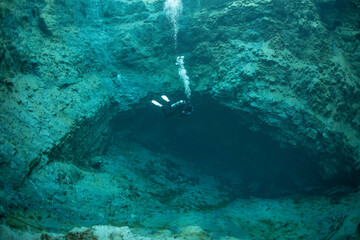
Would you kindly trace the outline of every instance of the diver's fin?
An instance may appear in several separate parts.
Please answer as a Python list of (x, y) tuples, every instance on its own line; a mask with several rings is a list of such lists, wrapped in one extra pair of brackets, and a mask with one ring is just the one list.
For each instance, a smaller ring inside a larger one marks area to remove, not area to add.
[(161, 95), (162, 99), (166, 101), (166, 102), (170, 102), (170, 101), (167, 96), (163, 95), (162, 96)]
[(150, 101), (155, 105), (161, 107), (163, 106), (158, 102), (154, 100)]

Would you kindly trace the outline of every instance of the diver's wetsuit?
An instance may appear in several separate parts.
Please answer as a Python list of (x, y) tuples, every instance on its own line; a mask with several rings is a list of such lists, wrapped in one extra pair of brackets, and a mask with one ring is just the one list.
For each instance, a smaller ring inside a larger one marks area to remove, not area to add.
[(188, 101), (181, 100), (172, 104), (171, 103), (169, 99), (164, 95), (163, 94), (162, 98), (165, 102), (164, 104), (160, 104), (160, 103), (154, 100), (152, 100), (152, 103), (157, 106), (161, 108), (166, 116), (169, 117), (178, 114), (181, 116), (188, 116), (192, 114), (193, 108), (190, 102)]
[(181, 116), (186, 116), (191, 115), (193, 108), (191, 104), (182, 100), (179, 101), (172, 104), (169, 102), (164, 106), (162, 108), (163, 111), (167, 117), (172, 116), (178, 114)]

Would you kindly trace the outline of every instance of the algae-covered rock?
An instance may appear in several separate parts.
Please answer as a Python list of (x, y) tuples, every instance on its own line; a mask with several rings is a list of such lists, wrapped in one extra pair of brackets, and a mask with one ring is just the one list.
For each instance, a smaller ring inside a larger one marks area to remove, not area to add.
[[(260, 126), (262, 130), (281, 141), (335, 157), (339, 163), (337, 171), (348, 171), (341, 166), (358, 165), (359, 153), (359, 100), (357, 96), (359, 91), (358, 53), (353, 49), (358, 49), (358, 16), (350, 13), (352, 9), (357, 9), (356, 2), (348, 1), (338, 8), (336, 1), (308, 1), (298, 2), (276, 1), (238, 1), (227, 4), (225, 8), (212, 12), (210, 16), (204, 11), (195, 13), (196, 17), (189, 17), (192, 25), (185, 30), (200, 36), (210, 35), (206, 39), (188, 38), (182, 40), (188, 45), (195, 46), (190, 58), (192, 73), (202, 76), (193, 79), (199, 87), (208, 81), (212, 89), (212, 95), (221, 103), (240, 112), (246, 122)], [(335, 19), (341, 15), (344, 24), (327, 22), (328, 19)], [(332, 163), (325, 160), (321, 162), (326, 169)], [(276, 127), (275, 132), (269, 132), (267, 126)], [(324, 174), (325, 178), (334, 176), (329, 172)], [(342, 33), (352, 31), (352, 36)]]
[[(79, 213), (63, 225), (67, 227), (75, 222), (89, 225), (106, 224), (120, 216), (120, 226), (150, 224), (148, 209), (170, 207), (182, 211), (217, 208), (230, 202), (231, 198), (216, 186), (184, 184), (193, 181), (166, 165), (170, 162), (161, 151), (171, 149), (167, 143), (152, 152), (129, 146), (135, 135), (113, 116), (120, 114), (133, 113), (134, 109), (144, 109), (136, 112), (148, 130), (154, 127), (147, 124), (153, 115), (145, 113), (150, 109), (148, 104), (154, 96), (171, 93), (175, 97), (182, 96), (183, 84), (177, 74), (176, 57), (184, 55), (193, 95), (208, 96), (239, 116), (237, 123), (266, 134), (286, 149), (296, 148), (305, 153), (320, 170), (321, 180), (335, 185), (329, 196), (336, 196), (344, 181), (357, 186), (360, 166), (360, 58), (359, 1), (311, 0), (294, 1), (288, 0), (221, 0), (183, 1), (184, 11), (178, 22), (179, 31), (176, 46), (173, 37), (172, 26), (163, 12), (164, 0), (38, 1), (2, 0), (0, 4), (0, 174), (0, 216), (6, 216), (10, 211), (30, 208), (45, 221), (41, 225), (49, 229), (55, 225), (53, 214), (64, 219), (72, 217), (71, 212)], [(73, 230), (64, 239), (89, 238), (110, 238), (112, 234), (124, 239), (149, 239), (125, 227), (100, 226)], [(210, 239), (212, 235), (194, 223), (173, 234), (167, 230), (159, 233), (159, 239)], [(117, 139), (114, 130), (127, 132), (119, 144), (124, 147), (111, 161), (103, 156)], [(279, 226), (267, 219), (261, 221), (268, 232), (280, 226), (285, 229), (296, 226), (280, 221)], [(150, 148), (155, 146), (153, 136), (144, 134), (139, 140)], [(187, 121), (169, 121), (180, 133)], [(350, 228), (342, 224), (345, 217), (339, 216), (336, 231), (343, 227), (349, 235)], [(160, 213), (154, 219), (167, 224)], [(257, 188), (257, 182), (252, 182), (250, 188)], [(52, 231), (64, 230), (62, 225)], [(194, 101), (195, 111), (200, 104)], [(164, 156), (156, 158), (153, 152)], [(318, 186), (306, 186), (314, 190)]]

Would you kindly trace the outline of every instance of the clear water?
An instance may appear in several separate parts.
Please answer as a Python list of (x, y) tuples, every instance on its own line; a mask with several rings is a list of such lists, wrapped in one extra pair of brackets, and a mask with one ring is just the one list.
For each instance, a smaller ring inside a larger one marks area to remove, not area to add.
[[(0, 172), (0, 239), (48, 239), (45, 232), (57, 239), (89, 239), (90, 233), (96, 235), (94, 226), (100, 225), (104, 230), (102, 239), (247, 239), (360, 239), (359, 150), (360, 29), (359, 1), (308, 0), (304, 1), (276, 0), (162, 0), (18, 1), (2, 0), (0, 5), (1, 44), (0, 53)], [(188, 116), (180, 115), (182, 108), (175, 109), (171, 117), (166, 117), (161, 108), (168, 106), (167, 97), (171, 104), (182, 100), (192, 104), (194, 111)], [(75, 227), (86, 227), (89, 232), (76, 234), (68, 232)]]

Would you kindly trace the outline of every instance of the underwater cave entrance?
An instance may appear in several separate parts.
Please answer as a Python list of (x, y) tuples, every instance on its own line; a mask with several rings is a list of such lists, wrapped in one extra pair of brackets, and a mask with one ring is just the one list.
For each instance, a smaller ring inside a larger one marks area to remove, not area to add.
[[(303, 150), (290, 145), (286, 146), (268, 136), (260, 131), (253, 131), (249, 129), (249, 125), (243, 123), (242, 116), (238, 113), (220, 104), (207, 95), (193, 95), (194, 113), (189, 117), (165, 117), (161, 110), (150, 103), (150, 99), (140, 107), (131, 110), (125, 113), (121, 113), (112, 120), (115, 143), (120, 138), (124, 139), (124, 135), (130, 141), (134, 141), (138, 143), (152, 151), (164, 154), (170, 154), (189, 162), (194, 166), (221, 180), (225, 184), (233, 188), (235, 197), (247, 197), (251, 196), (272, 198), (301, 193), (318, 194), (330, 188), (329, 183), (323, 180), (321, 176), (321, 170), (316, 157), (311, 157)], [(177, 97), (169, 97), (175, 101)]]

